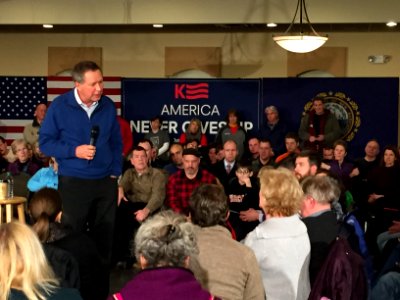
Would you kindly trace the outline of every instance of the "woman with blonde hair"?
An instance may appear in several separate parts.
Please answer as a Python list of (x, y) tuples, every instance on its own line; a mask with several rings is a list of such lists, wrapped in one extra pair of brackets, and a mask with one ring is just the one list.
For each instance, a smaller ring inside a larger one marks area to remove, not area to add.
[(16, 160), (12, 163), (10, 163), (8, 167), (8, 171), (12, 173), (13, 176), (18, 175), (21, 173), (25, 173), (31, 176), (35, 174), (40, 168), (40, 165), (33, 161), (29, 153), (29, 144), (25, 140), (21, 139), (15, 139), (11, 145), (12, 152), (16, 156)]
[(303, 192), (298, 181), (293, 173), (284, 168), (272, 169), (264, 167), (259, 171), (260, 186), (259, 203), (267, 219), (246, 236), (245, 242), (255, 253), (260, 268), (267, 299), (282, 299), (293, 300), (307, 299), (310, 291), (309, 275), (310, 245), (306, 227), (299, 217), (298, 213), (303, 196)]
[(62, 288), (59, 287), (59, 283), (47, 261), (40, 242), (36, 235), (27, 225), (17, 222), (13, 222), (0, 225), (0, 259), (1, 263), (0, 274), (0, 299), (5, 300), (67, 300), (82, 300), (77, 290)]
[(204, 147), (208, 144), (206, 135), (202, 133), (202, 124), (200, 120), (196, 118), (192, 118), (194, 119), (191, 119), (187, 127), (185, 132), (183, 132), (180, 136), (180, 140), (179, 140), (182, 145), (184, 145), (189, 142), (195, 140), (197, 141), (200, 147)]

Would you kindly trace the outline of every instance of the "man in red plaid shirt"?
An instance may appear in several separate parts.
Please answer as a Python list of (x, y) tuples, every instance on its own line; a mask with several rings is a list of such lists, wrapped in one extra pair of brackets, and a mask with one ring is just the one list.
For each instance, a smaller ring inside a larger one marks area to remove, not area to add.
[(183, 151), (183, 170), (180, 170), (170, 176), (167, 185), (165, 205), (177, 213), (188, 214), (188, 202), (192, 192), (195, 188), (204, 183), (216, 183), (218, 182), (215, 176), (203, 169), (199, 169), (200, 161), (200, 154), (198, 150), (190, 148)]

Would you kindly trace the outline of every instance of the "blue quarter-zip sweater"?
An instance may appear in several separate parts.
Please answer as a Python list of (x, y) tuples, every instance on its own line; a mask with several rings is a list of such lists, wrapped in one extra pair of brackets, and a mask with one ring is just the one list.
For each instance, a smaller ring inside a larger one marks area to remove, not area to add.
[[(58, 175), (76, 177), (86, 179), (99, 179), (111, 175), (118, 176), (121, 174), (122, 156), (122, 142), (119, 125), (116, 118), (116, 111), (113, 101), (106, 96), (102, 96), (90, 118), (84, 110), (76, 101), (74, 95), (74, 89), (60, 96), (53, 101), (48, 110), (39, 132), (39, 143), (41, 151), (48, 156), (54, 156), (59, 164)], [(96, 145), (96, 153), (94, 159), (90, 161), (75, 157), (75, 150), (77, 146), (90, 143), (91, 128), (95, 125), (99, 126), (99, 134)]]

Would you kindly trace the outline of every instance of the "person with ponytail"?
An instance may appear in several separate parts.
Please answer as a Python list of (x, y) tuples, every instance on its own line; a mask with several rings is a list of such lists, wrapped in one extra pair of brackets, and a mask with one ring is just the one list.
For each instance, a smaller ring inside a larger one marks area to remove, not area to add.
[(61, 278), (63, 286), (74, 286), (78, 287), (83, 299), (87, 300), (92, 299), (106, 299), (108, 293), (103, 287), (108, 285), (108, 276), (99, 254), (94, 243), (89, 237), (82, 233), (76, 232), (60, 223), (62, 215), (62, 201), (58, 191), (51, 188), (43, 188), (36, 192), (29, 204), (29, 212), (33, 223), (32, 228), (37, 234), (43, 245), (46, 254), (56, 274)]

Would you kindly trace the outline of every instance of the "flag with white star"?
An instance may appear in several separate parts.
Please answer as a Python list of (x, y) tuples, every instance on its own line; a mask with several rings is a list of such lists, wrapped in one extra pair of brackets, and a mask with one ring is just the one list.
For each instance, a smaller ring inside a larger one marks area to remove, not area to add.
[(33, 115), (37, 104), (43, 103), (47, 103), (47, 96), (46, 77), (0, 77), (0, 119), (33, 119)]
[(0, 77), (0, 135), (9, 140), (22, 137), (21, 133), (22, 133), (24, 126), (33, 120), (36, 106), (41, 103), (47, 104), (47, 82), (46, 77), (31, 77), (27, 76), (15, 77)]

